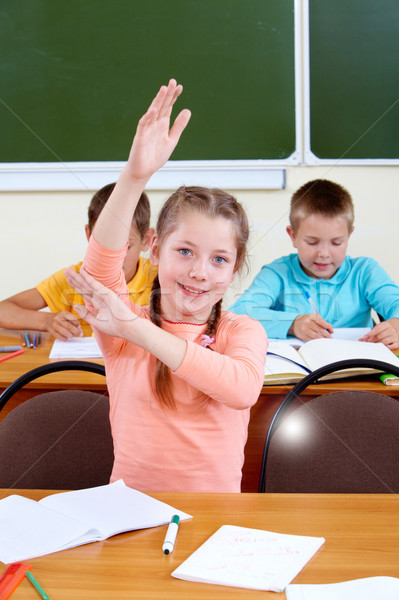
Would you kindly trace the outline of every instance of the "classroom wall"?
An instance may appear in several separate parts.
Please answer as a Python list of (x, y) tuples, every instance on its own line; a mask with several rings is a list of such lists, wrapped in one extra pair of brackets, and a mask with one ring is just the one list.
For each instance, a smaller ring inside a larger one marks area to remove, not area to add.
[[(226, 297), (225, 307), (246, 288), (262, 265), (291, 251), (291, 244), (285, 230), (287, 224), (290, 198), (293, 192), (305, 182), (315, 178), (329, 178), (345, 186), (352, 194), (355, 205), (355, 229), (349, 244), (349, 253), (354, 256), (367, 255), (376, 258), (399, 284), (399, 262), (397, 255), (396, 242), (399, 238), (398, 205), (399, 167), (359, 166), (355, 167), (343, 166), (297, 167), (287, 168), (286, 189), (274, 191), (231, 190), (244, 205), (249, 217), (251, 228), (249, 248), (249, 273), (237, 279)], [(87, 244), (83, 227), (87, 220), (87, 208), (93, 191), (82, 192), (62, 192), (0, 193), (1, 234), (0, 241), (0, 255), (1, 299), (36, 285), (41, 280), (57, 270), (82, 259)], [(154, 226), (158, 211), (168, 192), (150, 191), (149, 196), (151, 201)]]

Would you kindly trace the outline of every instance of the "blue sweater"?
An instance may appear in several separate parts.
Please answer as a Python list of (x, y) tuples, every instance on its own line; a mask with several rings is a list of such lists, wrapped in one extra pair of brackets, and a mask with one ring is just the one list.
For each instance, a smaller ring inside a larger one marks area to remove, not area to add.
[(399, 288), (374, 259), (365, 257), (353, 258), (347, 256), (339, 269), (330, 279), (318, 279), (308, 276), (302, 269), (297, 254), (291, 254), (264, 265), (247, 290), (229, 309), (237, 314), (246, 314), (261, 322), (269, 337), (285, 339), (292, 323), (297, 316), (314, 312), (306, 298), (305, 291), (309, 293), (321, 316), (334, 327), (361, 327), (372, 326), (371, 307), (386, 320), (394, 317), (399, 318)]

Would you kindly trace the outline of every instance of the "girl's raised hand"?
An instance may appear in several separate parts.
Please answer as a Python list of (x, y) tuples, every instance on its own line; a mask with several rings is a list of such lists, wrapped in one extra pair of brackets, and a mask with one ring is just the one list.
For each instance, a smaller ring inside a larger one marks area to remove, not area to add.
[(182, 91), (182, 86), (177, 84), (172, 78), (167, 86), (162, 86), (144, 116), (140, 119), (133, 142), (126, 168), (134, 179), (148, 179), (160, 168), (166, 163), (176, 146), (183, 131), (188, 123), (192, 113), (186, 109), (182, 110), (176, 118), (171, 128), (170, 119), (173, 106)]

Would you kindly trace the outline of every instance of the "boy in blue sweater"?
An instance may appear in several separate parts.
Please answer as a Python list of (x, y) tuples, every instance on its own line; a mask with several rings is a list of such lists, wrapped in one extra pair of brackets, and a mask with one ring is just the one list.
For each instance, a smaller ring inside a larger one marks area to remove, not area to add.
[(247, 290), (229, 309), (238, 314), (246, 314), (260, 321), (271, 338), (284, 338), (291, 335), (306, 341), (322, 337), (330, 337), (335, 327), (372, 327), (371, 308), (375, 310), (384, 320), (373, 328), (362, 340), (382, 343), (391, 348), (399, 347), (399, 288), (374, 259), (365, 257), (352, 258), (346, 254), (349, 238), (353, 230), (354, 212), (351, 196), (345, 188), (331, 181), (319, 179), (305, 184), (295, 192), (291, 200), (290, 221), (287, 231), (297, 252), (278, 259), (263, 267)]

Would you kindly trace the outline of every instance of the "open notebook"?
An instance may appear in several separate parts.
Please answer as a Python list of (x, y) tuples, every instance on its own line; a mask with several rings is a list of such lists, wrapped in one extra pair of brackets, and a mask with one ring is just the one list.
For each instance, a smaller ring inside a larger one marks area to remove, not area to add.
[[(384, 344), (345, 340), (321, 338), (307, 342), (297, 350), (285, 341), (277, 341), (269, 343), (265, 367), (265, 384), (292, 383), (299, 381), (308, 374), (321, 367), (334, 362), (352, 359), (369, 359), (381, 361), (399, 367), (399, 358), (392, 353)], [(325, 379), (333, 379), (376, 372), (374, 369), (348, 369), (328, 375)]]
[(18, 495), (12, 495), (0, 500), (0, 560), (7, 564), (105, 539), (123, 532), (153, 527), (169, 523), (173, 515), (177, 514), (182, 521), (193, 517), (145, 494), (126, 486), (122, 479), (111, 484), (80, 490), (53, 494), (37, 502)]

